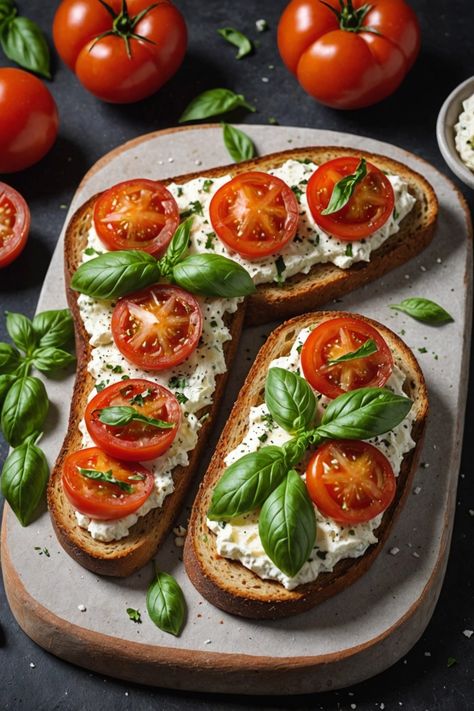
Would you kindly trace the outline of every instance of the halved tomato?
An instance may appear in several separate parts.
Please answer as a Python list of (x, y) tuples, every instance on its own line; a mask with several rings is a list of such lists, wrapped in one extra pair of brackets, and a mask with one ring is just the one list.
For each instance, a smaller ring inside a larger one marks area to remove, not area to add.
[(26, 244), (30, 227), (30, 212), (27, 204), (23, 197), (15, 190), (7, 184), (0, 182), (0, 268), (5, 267), (19, 256)]
[[(167, 451), (176, 437), (181, 420), (181, 408), (174, 394), (162, 386), (146, 379), (130, 379), (112, 384), (96, 394), (88, 404), (85, 411), (85, 421), (88, 432), (96, 444), (113, 457), (127, 461), (146, 461), (157, 458)], [(139, 415), (170, 423), (174, 426), (168, 429), (163, 429), (135, 420), (123, 426), (113, 426), (103, 423), (100, 418), (102, 410), (107, 407), (133, 407)]]
[(335, 185), (343, 178), (354, 173), (360, 164), (360, 159), (355, 157), (341, 157), (329, 161), (318, 167), (309, 180), (306, 193), (309, 207), (315, 222), (326, 232), (342, 240), (349, 241), (360, 240), (370, 236), (379, 229), (389, 220), (394, 208), (394, 192), (390, 182), (384, 173), (371, 163), (366, 163), (367, 174), (355, 186), (348, 203), (341, 209), (334, 213), (325, 215), (323, 211), (328, 207)]
[(179, 224), (179, 210), (176, 202), (172, 195), (162, 183), (146, 179), (134, 179), (117, 184), (106, 191), (96, 200), (94, 207), (94, 226), (99, 237), (109, 250), (138, 249), (158, 257), (163, 254)]
[(197, 347), (202, 331), (202, 316), (199, 304), (193, 295), (176, 286), (159, 284), (124, 297), (118, 301), (114, 309), (111, 323), (112, 333), (115, 343), (122, 354), (133, 363), (144, 369), (161, 371), (176, 366), (185, 360)]
[[(320, 393), (330, 398), (335, 398), (348, 391), (364, 387), (383, 387), (393, 371), (393, 359), (390, 349), (378, 331), (363, 319), (352, 317), (339, 317), (324, 321), (312, 331), (303, 345), (301, 352), (301, 364), (305, 378)], [(354, 353), (369, 340), (373, 340), (377, 350), (369, 355), (330, 364), (330, 362), (348, 354)]]
[(77, 451), (67, 456), (63, 465), (62, 482), (65, 494), (74, 508), (81, 513), (95, 519), (104, 520), (121, 518), (135, 512), (151, 494), (154, 486), (154, 478), (152, 472), (140, 464), (120, 461), (110, 456), (97, 447)]
[(355, 524), (369, 521), (386, 509), (393, 500), (396, 489), (396, 480), (390, 463), (380, 450), (365, 441), (331, 440), (320, 446), (311, 459), (306, 470), (306, 485), (311, 498), (321, 513), (342, 524)]
[(299, 206), (293, 191), (283, 180), (269, 174), (255, 171), (241, 174), (224, 184), (214, 195), (210, 204), (210, 219), (215, 232), (224, 244), (230, 249), (249, 259), (263, 257), (276, 253), (296, 235), (299, 216)]

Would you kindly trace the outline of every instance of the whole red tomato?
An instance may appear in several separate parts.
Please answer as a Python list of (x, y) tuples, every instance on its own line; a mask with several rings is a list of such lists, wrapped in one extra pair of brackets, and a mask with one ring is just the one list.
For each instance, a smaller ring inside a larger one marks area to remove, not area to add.
[(43, 82), (28, 72), (14, 68), (0, 68), (0, 173), (9, 173), (22, 170), (36, 163), (50, 150), (57, 136), (58, 124), (58, 113), (53, 97)]
[(75, 73), (86, 89), (102, 100), (115, 103), (131, 103), (142, 99), (156, 92), (178, 69), (184, 57), (187, 44), (187, 31), (183, 17), (169, 0), (154, 2), (150, 0), (108, 0), (63, 0), (56, 13), (53, 25), (53, 35), (56, 48), (62, 59)]
[(278, 47), (284, 63), (296, 76), (304, 89), (323, 104), (340, 109), (354, 109), (369, 106), (384, 99), (396, 90), (416, 59), (420, 45), (420, 30), (416, 16), (411, 8), (402, 0), (374, 0), (368, 3), (364, 0), (292, 0), (281, 15), (278, 30)]

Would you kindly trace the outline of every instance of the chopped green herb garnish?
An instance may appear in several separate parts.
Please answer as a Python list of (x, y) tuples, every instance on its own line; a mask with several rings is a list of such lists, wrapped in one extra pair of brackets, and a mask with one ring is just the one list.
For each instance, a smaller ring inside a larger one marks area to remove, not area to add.
[(187, 381), (186, 377), (182, 376), (173, 376), (173, 377), (169, 379), (168, 383), (170, 388), (175, 389), (183, 389), (188, 386), (187, 385)]
[(106, 386), (106, 384), (104, 381), (100, 381), (102, 382), (96, 383), (95, 387), (97, 392), (99, 392), (103, 390)]
[(298, 185), (294, 185), (290, 187), (292, 188), (291, 189), (299, 201), (301, 196), (304, 193)]
[(349, 243), (346, 248), (345, 252), (345, 256), (350, 257), (354, 256), (353, 255), (353, 248), (352, 243)]
[(184, 393), (176, 392), (175, 394), (176, 398), (180, 404), (185, 404), (189, 399)]
[(92, 247), (88, 247), (84, 250), (84, 254), (85, 254), (88, 256), (95, 256), (103, 254), (101, 253), (103, 252), (99, 251)]
[(144, 401), (153, 394), (153, 390), (149, 388), (147, 388), (141, 393), (139, 393), (134, 396), (130, 399), (130, 403), (133, 405), (143, 406), (144, 405)]
[(215, 232), (210, 232), (205, 234), (207, 239), (206, 238), (205, 248), (208, 249), (212, 249), (214, 240), (216, 236)]
[(281, 255), (276, 259), (275, 263), (277, 274), (275, 281), (280, 284), (282, 284), (284, 280), (283, 279), (282, 275), (286, 268), (286, 265), (282, 256)]
[(204, 192), (209, 193), (214, 181), (210, 179), (205, 179), (203, 183), (203, 187), (202, 188)]
[(203, 208), (202, 203), (198, 200), (194, 200), (196, 201), (191, 201), (189, 205), (190, 205), (188, 209), (180, 213), (181, 218), (184, 219), (194, 214), (196, 215), (203, 216)]
[(136, 623), (142, 623), (140, 611), (132, 608), (127, 608), (126, 611), (128, 615), (130, 620)]

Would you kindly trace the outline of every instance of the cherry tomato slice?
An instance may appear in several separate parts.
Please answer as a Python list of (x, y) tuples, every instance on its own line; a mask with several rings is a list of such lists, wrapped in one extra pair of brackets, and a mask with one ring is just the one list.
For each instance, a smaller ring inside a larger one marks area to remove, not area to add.
[(176, 202), (172, 195), (161, 182), (144, 179), (135, 179), (117, 184), (106, 191), (95, 201), (94, 212), (94, 225), (98, 235), (107, 248), (112, 250), (135, 249), (141, 250), (158, 257), (163, 254), (179, 224), (179, 210)]
[[(334, 398), (348, 391), (364, 387), (383, 387), (393, 371), (393, 359), (390, 349), (378, 331), (364, 320), (348, 316), (325, 320), (312, 331), (303, 345), (301, 352), (301, 364), (305, 378), (318, 392), (330, 398)], [(369, 339), (373, 340), (377, 348), (376, 352), (367, 356), (340, 362), (332, 365), (327, 363), (347, 354), (355, 352)]]
[(130, 361), (141, 368), (159, 371), (174, 367), (184, 361), (197, 347), (202, 331), (202, 316), (199, 304), (193, 296), (179, 287), (168, 285), (156, 285), (118, 300), (113, 312), (111, 325), (114, 341), (121, 353)]
[(238, 175), (223, 185), (214, 195), (210, 204), (210, 217), (213, 228), (220, 239), (228, 248), (249, 259), (263, 257), (276, 253), (296, 235), (299, 216), (299, 207), (295, 195), (287, 184), (277, 177), (261, 172), (249, 172)]
[(18, 257), (26, 245), (30, 226), (30, 212), (26, 202), (18, 192), (6, 184), (0, 181), (0, 268), (5, 267)]
[(360, 163), (360, 159), (353, 157), (341, 157), (327, 162), (318, 167), (309, 180), (306, 193), (309, 207), (315, 221), (324, 231), (342, 240), (348, 241), (359, 240), (370, 236), (383, 226), (389, 219), (394, 209), (394, 193), (390, 182), (383, 172), (367, 161), (367, 174), (356, 186), (347, 204), (337, 212), (327, 215), (321, 214), (328, 205), (335, 185), (342, 178), (355, 172)]
[[(150, 495), (154, 486), (154, 478), (152, 472), (138, 463), (123, 462), (113, 458), (97, 447), (77, 451), (68, 455), (64, 463), (62, 478), (63, 489), (71, 504), (77, 511), (94, 519), (105, 520), (122, 518), (136, 511), (146, 500)], [(81, 473), (81, 469), (94, 472), (101, 472), (123, 483), (123, 488), (117, 484), (90, 478)]]
[(383, 512), (393, 500), (396, 489), (396, 480), (390, 463), (383, 453), (372, 445), (364, 441), (332, 440), (319, 447), (309, 462), (306, 472), (306, 484), (310, 497), (322, 514), (342, 524), (352, 524), (366, 522)]
[[(181, 408), (174, 394), (161, 385), (145, 379), (130, 379), (112, 384), (96, 394), (88, 404), (85, 411), (85, 421), (87, 429), (94, 442), (110, 455), (124, 461), (147, 461), (157, 458), (167, 451), (176, 437), (181, 420)], [(125, 426), (110, 426), (100, 421), (100, 412), (104, 407), (131, 406), (141, 415), (171, 423), (175, 426), (171, 429), (161, 429), (145, 423), (133, 420)]]

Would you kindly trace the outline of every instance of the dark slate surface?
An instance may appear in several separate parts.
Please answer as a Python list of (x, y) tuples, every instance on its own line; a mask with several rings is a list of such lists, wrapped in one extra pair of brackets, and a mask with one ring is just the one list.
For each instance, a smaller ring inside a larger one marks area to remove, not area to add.
[[(265, 123), (273, 116), (282, 124), (340, 130), (386, 140), (415, 152), (449, 174), (436, 145), (435, 120), (443, 99), (456, 85), (473, 73), (474, 47), (472, 40), (472, 3), (468, 0), (412, 0), (422, 24), (423, 50), (414, 69), (398, 92), (380, 105), (356, 112), (337, 112), (318, 105), (300, 89), (282, 65), (276, 49), (275, 30), (285, 0), (208, 0), (202, 3), (190, 0), (175, 0), (188, 22), (190, 38), (188, 55), (178, 74), (155, 96), (138, 104), (127, 106), (104, 105), (86, 93), (59, 60), (54, 57), (54, 81), (49, 85), (58, 105), (61, 119), (60, 137), (49, 155), (37, 166), (6, 179), (26, 197), (32, 209), (32, 232), (28, 249), (14, 265), (0, 275), (0, 310), (14, 310), (33, 315), (41, 285), (63, 222), (64, 210), (84, 172), (102, 155), (124, 141), (153, 130), (173, 126), (190, 99), (206, 88), (225, 86), (242, 93), (258, 108), (257, 114), (233, 114), (233, 121)], [(408, 656), (386, 672), (351, 689), (314, 696), (266, 699), (183, 693), (148, 688), (101, 677), (60, 661), (35, 645), (20, 629), (10, 613), (2, 591), (0, 614), (0, 705), (6, 709), (131, 709), (195, 710), (261, 708), (336, 709), (424, 711), (465, 711), (474, 707), (474, 636), (470, 641), (461, 632), (474, 628), (472, 550), (474, 486), (472, 477), (474, 394), (471, 386), (452, 549), (446, 580), (437, 609), (425, 634)], [(234, 25), (259, 42), (255, 55), (237, 62), (233, 51), (215, 34), (218, 27)], [(37, 21), (51, 38), (51, 23), (58, 1), (17, 0), (21, 10)], [(269, 22), (270, 31), (258, 35), (254, 21), (263, 17)], [(458, 182), (472, 209), (473, 194)], [(0, 340), (6, 338), (3, 317), (0, 323)], [(448, 657), (455, 657), (456, 665), (447, 668)], [(0, 444), (0, 455), (4, 459), (7, 446)], [(0, 66), (9, 64), (1, 55)]]

